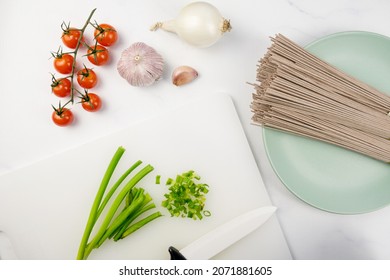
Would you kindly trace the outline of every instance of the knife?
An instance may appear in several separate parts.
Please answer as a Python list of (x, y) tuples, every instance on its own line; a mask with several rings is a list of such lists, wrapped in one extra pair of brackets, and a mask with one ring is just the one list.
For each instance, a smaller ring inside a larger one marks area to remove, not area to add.
[(171, 260), (204, 260), (209, 259), (255, 230), (267, 221), (272, 215), (276, 211), (276, 207), (272, 206), (266, 206), (255, 209), (237, 217), (222, 225), (207, 233), (187, 246), (180, 250), (171, 245), (168, 250), (170, 254)]

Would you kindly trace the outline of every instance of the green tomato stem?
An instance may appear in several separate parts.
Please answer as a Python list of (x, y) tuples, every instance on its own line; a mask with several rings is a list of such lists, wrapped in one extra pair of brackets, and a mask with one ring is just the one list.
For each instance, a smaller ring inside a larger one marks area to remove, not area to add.
[(81, 33), (77, 43), (76, 46), (76, 47), (73, 53), (73, 59), (72, 70), (70, 75), (71, 83), (71, 98), (70, 98), (72, 105), (74, 102), (74, 88), (75, 90), (74, 83), (74, 77), (76, 65), (76, 59), (77, 55), (80, 45), (82, 42), (84, 32), (90, 21), (93, 15), (96, 10), (96, 8), (92, 10), (86, 21), (81, 29), (78, 29), (80, 32)]

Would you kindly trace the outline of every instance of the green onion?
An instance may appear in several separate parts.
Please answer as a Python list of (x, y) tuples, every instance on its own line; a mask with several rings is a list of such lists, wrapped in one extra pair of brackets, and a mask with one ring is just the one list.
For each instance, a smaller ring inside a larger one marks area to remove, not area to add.
[(156, 176), (156, 181), (155, 182), (156, 184), (160, 184), (160, 182), (161, 176), (159, 175)]
[(77, 259), (87, 259), (92, 250), (98, 248), (109, 238), (114, 237), (115, 241), (123, 238), (135, 231), (134, 226), (138, 229), (153, 220), (161, 216), (161, 212), (156, 212), (137, 222), (136, 218), (147, 211), (156, 208), (149, 194), (147, 194), (143, 188), (136, 188), (135, 185), (149, 173), (154, 169), (151, 165), (147, 165), (135, 174), (123, 187), (112, 203), (108, 211), (94, 237), (90, 239), (91, 232), (98, 219), (117, 189), (133, 170), (135, 170), (142, 162), (138, 161), (131, 166), (115, 183), (104, 197), (104, 195), (112, 175), (117, 165), (125, 150), (123, 147), (119, 147), (113, 157), (104, 175), (92, 206), (85, 230), (80, 243)]
[(132, 233), (139, 229), (148, 223), (159, 217), (160, 217), (163, 215), (159, 212), (155, 212), (147, 217), (132, 225), (124, 232), (121, 238), (125, 238), (126, 237)]
[(207, 217), (211, 215), (210, 211), (205, 211), (204, 208), (206, 199), (206, 195), (209, 191), (209, 186), (206, 184), (197, 182), (202, 178), (192, 170), (179, 174), (175, 179), (168, 178), (166, 185), (169, 186), (169, 193), (164, 194), (165, 200), (160, 204), (170, 212), (171, 216), (178, 217), (187, 217), (195, 220), (203, 218), (203, 215)]
[(112, 196), (113, 194), (119, 186), (126, 178), (129, 174), (141, 164), (142, 164), (142, 161), (139, 160), (128, 169), (118, 180), (112, 187), (105, 197), (104, 201), (101, 204), (98, 211), (98, 215), (99, 217), (104, 208), (105, 207)]
[(206, 210), (204, 211), (203, 212), (204, 216), (208, 217), (211, 216), (211, 212), (207, 210)]
[(103, 177), (101, 184), (99, 188), (92, 206), (88, 220), (79, 248), (77, 259), (83, 259), (84, 257), (85, 248), (94, 225), (98, 217), (98, 209), (110, 179), (120, 159), (125, 151), (124, 147), (119, 147), (113, 157)]

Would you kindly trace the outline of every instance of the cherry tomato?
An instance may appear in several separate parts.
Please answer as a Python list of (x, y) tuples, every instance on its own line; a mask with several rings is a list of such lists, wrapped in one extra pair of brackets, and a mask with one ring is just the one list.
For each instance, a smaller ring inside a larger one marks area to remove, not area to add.
[(70, 95), (71, 91), (71, 83), (69, 79), (68, 78), (64, 78), (56, 80), (53, 76), (53, 81), (51, 85), (52, 89), (52, 92), (58, 97), (66, 97)]
[(107, 49), (103, 46), (99, 45), (94, 46), (96, 47), (89, 47), (87, 53), (88, 60), (93, 64), (98, 66), (103, 65), (107, 63), (109, 59), (109, 53)]
[(74, 117), (73, 114), (70, 109), (64, 108), (58, 108), (60, 109), (55, 109), (52, 114), (52, 119), (55, 124), (62, 127), (70, 125), (73, 121)]
[(84, 88), (89, 89), (93, 88), (97, 83), (98, 79), (96, 73), (91, 69), (86, 68), (79, 70), (77, 74), (77, 80), (80, 86)]
[(74, 28), (69, 28), (65, 30), (64, 30), (61, 38), (63, 43), (68, 47), (72, 49), (75, 49), (77, 45), (79, 39), (81, 35), (81, 31)]
[(95, 112), (99, 110), (101, 108), (102, 104), (101, 100), (99, 96), (93, 93), (85, 93), (87, 94), (83, 95), (81, 102), (82, 103), (82, 107), (87, 111), (91, 112)]
[(116, 29), (112, 26), (108, 24), (104, 24), (97, 25), (94, 32), (94, 38), (96, 39), (98, 43), (104, 46), (110, 46), (114, 44), (117, 41), (118, 37)]
[(54, 67), (59, 73), (64, 74), (70, 74), (72, 71), (72, 67), (74, 59), (72, 55), (68, 54), (60, 54), (54, 58)]

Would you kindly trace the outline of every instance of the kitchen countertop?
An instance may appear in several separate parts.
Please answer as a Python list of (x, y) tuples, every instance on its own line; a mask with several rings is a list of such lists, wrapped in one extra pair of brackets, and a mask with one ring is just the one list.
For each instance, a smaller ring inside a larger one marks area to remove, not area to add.
[[(390, 36), (388, 17), (390, 2), (386, 0), (335, 1), (284, 0), (268, 1), (245, 0), (237, 1), (210, 0), (221, 12), (223, 16), (230, 19), (233, 29), (215, 45), (206, 49), (197, 49), (181, 41), (174, 35), (163, 31), (149, 32), (149, 27), (157, 21), (174, 18), (182, 6), (189, 1), (170, 0), (112, 1), (109, 5), (102, 1), (68, 1), (64, 4), (49, 4), (45, 1), (2, 0), (0, 4), (0, 25), (2, 29), (0, 44), (0, 175), (125, 128), (138, 121), (188, 102), (197, 97), (226, 92), (232, 97), (245, 132), (273, 204), (278, 207), (277, 215), (294, 259), (390, 259), (389, 222), (390, 206), (367, 214), (345, 215), (329, 213), (310, 206), (292, 194), (281, 182), (274, 172), (268, 160), (264, 147), (261, 128), (251, 124), (250, 102), (253, 89), (248, 83), (255, 83), (256, 65), (270, 44), (269, 36), (281, 33), (303, 46), (317, 39), (336, 32), (356, 30), (373, 32)], [(50, 120), (51, 104), (57, 105), (58, 100), (50, 94), (50, 72), (54, 72), (49, 52), (57, 50), (60, 44), (61, 22), (66, 21), (80, 27), (93, 8), (97, 8), (94, 17), (97, 21), (110, 23), (118, 28), (120, 40), (112, 49), (112, 62), (106, 67), (96, 68), (101, 77), (101, 84), (95, 89), (100, 91), (105, 105), (101, 112), (94, 114), (83, 113), (79, 108), (75, 109), (77, 120), (73, 126), (65, 128), (56, 127)], [(135, 41), (142, 41), (152, 46), (165, 58), (166, 70), (161, 81), (149, 88), (133, 88), (117, 75), (115, 65), (123, 49)], [(192, 83), (182, 87), (175, 87), (170, 82), (170, 74), (174, 67), (187, 64), (196, 68), (201, 75)]]

